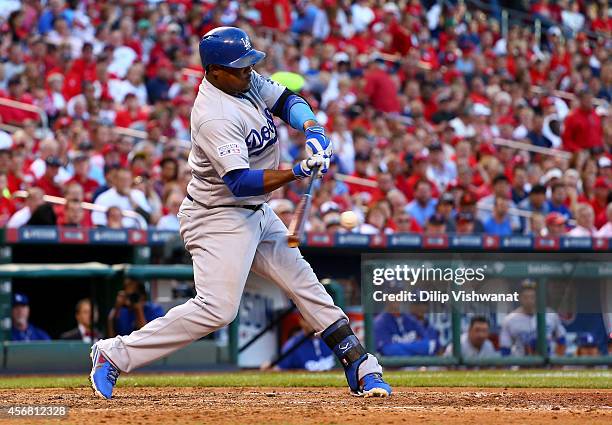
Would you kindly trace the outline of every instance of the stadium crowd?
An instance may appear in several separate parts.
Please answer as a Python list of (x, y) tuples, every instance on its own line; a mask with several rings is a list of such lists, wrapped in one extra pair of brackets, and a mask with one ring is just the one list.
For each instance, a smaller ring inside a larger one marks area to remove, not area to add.
[[(310, 102), (332, 140), (335, 152), (333, 165), (316, 192), (309, 230), (375, 233), (410, 232), (597, 236), (612, 237), (612, 119), (608, 105), (612, 98), (612, 19), (607, 0), (514, 1), (542, 23), (540, 34), (532, 20), (509, 25), (507, 32), (494, 13), (478, 10), (467, 2), (348, 0), (291, 1), (287, 0), (215, 1), (2, 1), (0, 9), (0, 119), (5, 131), (0, 131), (0, 225), (15, 227), (30, 224), (178, 229), (177, 213), (191, 175), (186, 162), (190, 147), (189, 112), (203, 74), (197, 46), (202, 34), (220, 25), (239, 26), (251, 34), (254, 46), (268, 54), (257, 70), (266, 77), (283, 70), (304, 77), (295, 89)], [(304, 136), (278, 121), (282, 165), (287, 168), (303, 156)], [(305, 182), (297, 182), (273, 193), (272, 206), (283, 219), (288, 221)], [(16, 107), (6, 99), (36, 106), (48, 117), (50, 131), (43, 131), (40, 113)], [(66, 198), (65, 205), (47, 203), (43, 195)], [(95, 212), (83, 208), (82, 201), (97, 204)], [(529, 149), (508, 146), (508, 141), (523, 142)], [(14, 194), (26, 190), (24, 200)]]

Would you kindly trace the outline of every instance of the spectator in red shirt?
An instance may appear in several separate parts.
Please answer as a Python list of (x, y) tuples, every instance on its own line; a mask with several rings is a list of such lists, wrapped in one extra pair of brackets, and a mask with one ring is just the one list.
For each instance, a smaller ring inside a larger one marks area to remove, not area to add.
[(583, 89), (579, 94), (579, 107), (573, 110), (567, 117), (564, 124), (564, 129), (562, 137), (564, 149), (574, 152), (603, 145), (603, 136), (601, 120), (593, 108), (593, 98), (591, 92), (587, 89)]
[(63, 220), (57, 222), (61, 225), (71, 227), (83, 227), (84, 225), (85, 212), (80, 201), (73, 199), (69, 199), (66, 203), (64, 207), (64, 213)]
[(395, 189), (393, 176), (388, 172), (379, 172), (377, 178), (378, 186), (373, 193), (371, 203), (375, 203), (386, 198), (388, 194), (391, 190)]
[(400, 112), (400, 104), (397, 92), (398, 89), (396, 84), (385, 68), (384, 60), (377, 58), (370, 62), (365, 78), (365, 86), (363, 92), (367, 98), (371, 106), (375, 109), (382, 112)]
[(291, 25), (291, 7), (288, 0), (259, 0), (255, 2), (254, 6), (261, 14), (261, 22), (262, 26), (272, 29), (276, 29), (284, 33)]
[(62, 164), (59, 158), (55, 156), (50, 156), (46, 158), (45, 163), (46, 164), (45, 171), (41, 178), (35, 182), (35, 186), (39, 187), (44, 191), (46, 195), (61, 197), (62, 195), (62, 188), (54, 181), (57, 175)]
[(397, 233), (421, 233), (422, 229), (416, 220), (406, 211), (402, 210), (395, 217), (394, 215), (393, 221), (396, 225), (396, 229), (395, 229)]
[[(370, 155), (361, 153), (357, 153), (355, 156), (355, 170), (352, 174), (352, 176), (370, 180), (375, 181), (368, 175), (368, 167), (370, 159)], [(348, 189), (350, 194), (354, 195), (358, 193), (365, 193), (367, 198), (365, 203), (369, 203), (377, 189), (378, 188), (347, 182)]]
[(589, 202), (593, 209), (595, 217), (595, 226), (598, 228), (604, 225), (607, 220), (605, 211), (608, 204), (609, 193), (610, 187), (608, 183), (604, 177), (601, 176), (596, 179), (594, 187), (594, 194), (593, 199)]
[(546, 216), (545, 220), (547, 231), (547, 237), (559, 237), (564, 235), (567, 233), (566, 222), (566, 217), (558, 212), (551, 212)]
[(82, 81), (90, 81), (92, 82), (96, 80), (96, 59), (93, 53), (93, 45), (88, 42), (83, 44), (81, 56), (75, 59), (68, 73), (67, 73), (63, 88), (65, 98), (70, 99), (82, 92)]
[(115, 120), (115, 125), (119, 127), (129, 127), (136, 122), (146, 122), (148, 115), (145, 109), (139, 105), (139, 102), (135, 94), (130, 92), (126, 94), (124, 101), (125, 107), (117, 112)]
[(84, 193), (84, 200), (87, 202), (93, 202), (93, 195), (99, 186), (98, 182), (88, 177), (89, 176), (90, 168), (89, 157), (83, 153), (78, 153), (73, 160), (74, 176), (66, 182), (66, 185), (75, 182), (82, 186)]
[[(26, 86), (23, 78), (20, 74), (12, 77), (8, 82), (8, 94), (0, 93), (0, 97), (5, 97), (11, 100), (32, 105), (33, 103), (33, 99), (31, 95), (26, 92)], [(39, 117), (37, 113), (2, 105), (0, 108), (0, 117), (4, 123), (20, 125), (29, 118), (37, 121)]]
[(430, 183), (431, 189), (431, 194), (432, 198), (438, 198), (439, 194), (439, 191), (435, 183), (427, 178), (427, 171), (429, 164), (429, 159), (427, 154), (419, 153), (415, 155), (413, 161), (414, 167), (412, 175), (408, 178), (403, 186), (405, 189), (404, 195), (405, 194), (408, 201), (412, 201), (414, 197), (414, 192), (417, 182), (421, 180), (425, 180)]

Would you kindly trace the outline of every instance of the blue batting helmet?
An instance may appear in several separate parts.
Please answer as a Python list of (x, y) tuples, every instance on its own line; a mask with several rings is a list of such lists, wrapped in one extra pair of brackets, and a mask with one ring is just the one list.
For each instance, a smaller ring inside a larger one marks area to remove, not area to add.
[(233, 68), (243, 68), (257, 63), (265, 57), (265, 53), (252, 48), (251, 42), (249, 37), (243, 30), (233, 27), (220, 27), (212, 30), (204, 35), (199, 44), (199, 49), (202, 65), (205, 69), (208, 65), (214, 64), (221, 65)]

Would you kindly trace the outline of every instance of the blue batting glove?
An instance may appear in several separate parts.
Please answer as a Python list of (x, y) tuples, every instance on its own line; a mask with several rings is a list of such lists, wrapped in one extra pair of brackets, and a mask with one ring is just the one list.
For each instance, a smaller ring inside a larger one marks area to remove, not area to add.
[(309, 127), (305, 130), (306, 142), (305, 149), (306, 147), (306, 152), (309, 157), (318, 154), (322, 154), (329, 159), (333, 155), (333, 151), (330, 139), (325, 135), (325, 131), (323, 127), (319, 125)]
[(320, 154), (316, 154), (296, 164), (293, 168), (293, 172), (294, 176), (298, 179), (302, 179), (311, 176), (312, 171), (315, 167), (319, 167), (318, 179), (322, 177), (328, 170), (330, 163), (330, 159), (325, 157)]

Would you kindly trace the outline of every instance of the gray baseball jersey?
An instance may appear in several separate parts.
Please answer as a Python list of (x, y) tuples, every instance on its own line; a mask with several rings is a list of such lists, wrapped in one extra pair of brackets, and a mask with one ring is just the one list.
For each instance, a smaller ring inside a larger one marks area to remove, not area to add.
[[(496, 351), (491, 341), (487, 339), (480, 348), (473, 346), (470, 341), (467, 332), (461, 335), (460, 343), (461, 341), (461, 353), (464, 358), (481, 358), (494, 357), (500, 355)], [(447, 346), (444, 355), (447, 356), (453, 356), (453, 345), (451, 344)]]
[(238, 96), (229, 95), (215, 87), (204, 78), (200, 85), (191, 116), (191, 129), (192, 149), (189, 156), (189, 164), (192, 170), (192, 179), (188, 186), (188, 193), (197, 201), (206, 205), (260, 204), (268, 200), (269, 194), (258, 196), (235, 198), (222, 179), (225, 174), (233, 170), (246, 168), (259, 169), (276, 169), (279, 163), (280, 153), (277, 131), (271, 110), (285, 88), (253, 71), (251, 79), (251, 87), (248, 92)]
[[(510, 348), (513, 355), (527, 355), (529, 350), (534, 350), (536, 345), (537, 333), (537, 315), (526, 315), (520, 307), (503, 318), (500, 335), (500, 347), (505, 348)], [(546, 331), (547, 339), (549, 343), (553, 342), (553, 336), (557, 339), (564, 337), (566, 333), (558, 314), (551, 311), (545, 314)]]
[[(182, 305), (173, 308), (164, 316), (146, 324), (143, 328), (128, 335), (99, 341), (98, 347), (120, 370), (128, 372), (169, 354), (190, 343), (230, 323), (237, 315), (242, 294), (249, 271), (253, 271), (275, 283), (294, 301), (303, 316), (316, 331), (322, 331), (338, 320), (347, 316), (337, 307), (297, 248), (290, 248), (287, 243), (287, 229), (266, 202), (268, 195), (235, 198), (221, 178), (230, 171), (243, 168), (274, 169), (278, 167), (279, 155), (278, 137), (271, 110), (285, 88), (253, 72), (250, 91), (241, 96), (232, 96), (214, 87), (205, 78), (201, 83), (192, 113), (191, 125), (192, 141), (189, 163), (192, 169), (192, 179), (188, 186), (188, 192), (195, 202), (185, 198), (179, 212), (180, 232), (193, 261), (195, 285), (197, 296)], [(359, 376), (382, 371), (375, 356), (370, 355), (359, 367)], [(252, 205), (265, 203), (257, 212), (244, 208), (204, 208), (200, 205)]]

